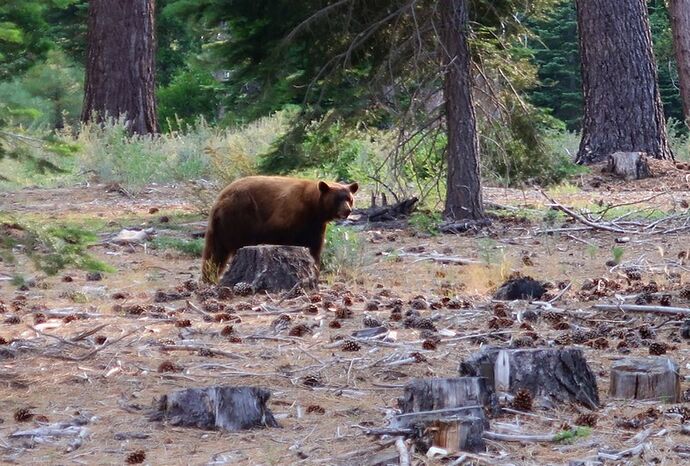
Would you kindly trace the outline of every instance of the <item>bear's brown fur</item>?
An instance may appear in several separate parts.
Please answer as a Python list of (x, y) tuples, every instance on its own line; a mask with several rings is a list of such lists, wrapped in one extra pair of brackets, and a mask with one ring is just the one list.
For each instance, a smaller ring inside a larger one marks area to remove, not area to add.
[(318, 267), (327, 223), (338, 218), (347, 218), (352, 211), (354, 200), (353, 195), (358, 189), (357, 182), (348, 185), (273, 176), (253, 176), (237, 180), (221, 191), (210, 213), (202, 259), (202, 281), (215, 284), (231, 256), (241, 247), (264, 244), (303, 246), (308, 248)]

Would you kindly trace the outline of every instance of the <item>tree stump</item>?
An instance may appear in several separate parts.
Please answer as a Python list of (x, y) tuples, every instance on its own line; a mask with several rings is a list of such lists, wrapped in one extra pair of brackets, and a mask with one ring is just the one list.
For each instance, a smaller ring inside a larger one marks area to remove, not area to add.
[(615, 152), (609, 156), (607, 170), (612, 173), (627, 180), (648, 178), (652, 175), (647, 161), (647, 154), (643, 152)]
[(460, 364), (460, 374), (466, 376), (475, 376), (486, 377), (491, 390), (498, 392), (509, 392), (514, 394), (521, 389), (529, 391), (533, 396), (555, 400), (560, 402), (575, 401), (591, 409), (596, 409), (600, 406), (596, 378), (587, 363), (581, 350), (576, 348), (552, 348), (503, 349), (489, 347)]
[(162, 397), (159, 402), (157, 411), (150, 420), (161, 420), (166, 419), (175, 426), (195, 427), (208, 430), (222, 429), (232, 432), (260, 427), (279, 427), (271, 412), (266, 406), (271, 393), (266, 390), (256, 387), (245, 387), (216, 386), (203, 388), (194, 388), (177, 391)]
[(660, 357), (649, 357), (647, 358), (628, 358), (615, 362), (612, 366), (610, 380), (609, 394), (612, 398), (623, 399), (653, 399), (666, 401), (672, 403), (677, 403), (681, 401), (681, 385), (678, 364), (668, 358)]
[(318, 270), (314, 261), (307, 248), (295, 246), (260, 245), (240, 248), (232, 259), (228, 270), (223, 276), (220, 282), (220, 286), (232, 287), (236, 284), (241, 282), (249, 284), (254, 292), (264, 291), (273, 292), (288, 290), (300, 285), (303, 289), (312, 289), (318, 287)]
[(405, 386), (404, 394), (398, 401), (403, 414), (397, 416), (396, 423), (403, 428), (422, 425), (432, 427), (428, 431), (431, 435), (430, 443), (434, 446), (452, 451), (483, 451), (485, 447), (482, 435), (489, 423), (484, 414), (484, 408), (495, 409), (497, 405), (495, 397), (487, 385), (486, 379), (479, 377), (461, 377), (459, 378), (439, 378), (414, 380)]

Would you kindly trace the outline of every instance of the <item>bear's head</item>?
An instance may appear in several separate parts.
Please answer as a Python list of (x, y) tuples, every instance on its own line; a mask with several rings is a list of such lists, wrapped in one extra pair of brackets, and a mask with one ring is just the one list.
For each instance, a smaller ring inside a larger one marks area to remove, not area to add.
[(329, 183), (322, 181), (318, 181), (318, 187), (320, 194), (320, 205), (323, 213), (328, 220), (335, 219), (344, 219), (349, 216), (353, 209), (354, 203), (354, 195), (357, 191), (359, 186), (356, 182), (349, 184)]

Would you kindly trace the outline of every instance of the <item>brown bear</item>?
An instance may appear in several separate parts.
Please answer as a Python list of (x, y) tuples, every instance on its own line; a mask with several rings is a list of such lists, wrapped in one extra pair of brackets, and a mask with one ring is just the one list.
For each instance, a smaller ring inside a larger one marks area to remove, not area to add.
[(353, 194), (358, 190), (358, 183), (342, 184), (274, 176), (251, 176), (234, 181), (221, 191), (211, 211), (205, 236), (205, 245), (202, 256), (202, 281), (215, 284), (231, 256), (241, 247), (264, 244), (302, 246), (308, 248), (318, 267), (325, 234), (326, 225), (330, 220), (347, 218), (352, 211), (354, 202)]

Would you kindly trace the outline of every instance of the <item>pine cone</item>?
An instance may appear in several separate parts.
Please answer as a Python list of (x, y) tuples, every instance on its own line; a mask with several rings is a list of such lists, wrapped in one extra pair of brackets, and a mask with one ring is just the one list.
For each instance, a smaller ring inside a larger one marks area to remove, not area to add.
[(402, 320), (402, 314), (401, 310), (393, 309), (395, 310), (392, 310), (390, 315), (389, 320), (394, 321), (398, 321)]
[(253, 289), (251, 285), (249, 283), (243, 282), (237, 282), (233, 287), (233, 291), (235, 295), (240, 296), (247, 296), (253, 293)]
[(289, 336), (295, 336), (300, 337), (305, 335), (311, 333), (311, 330), (307, 325), (303, 324), (297, 324), (290, 329), (288, 333)]
[(361, 349), (361, 345), (357, 342), (353, 340), (347, 340), (342, 344), (341, 349), (342, 351), (349, 352), (356, 352), (360, 350)]
[(650, 327), (648, 325), (644, 325), (639, 328), (639, 334), (641, 338), (645, 339), (649, 339), (653, 340), (656, 339), (656, 334), (654, 330)]
[(377, 319), (371, 316), (365, 316), (363, 319), (363, 325), (366, 327), (378, 327), (382, 326), (382, 323)]
[(422, 348), (426, 350), (436, 350), (437, 348), (437, 342), (427, 339), (428, 340), (424, 340), (422, 344)]
[(420, 310), (424, 310), (429, 308), (428, 304), (424, 297), (420, 296), (418, 296), (411, 300), (410, 304), (413, 309)]
[(337, 319), (343, 319), (350, 318), (354, 315), (352, 310), (348, 308), (343, 306), (339, 306), (336, 310), (335, 314)]
[(660, 305), (663, 306), (667, 307), (671, 306), (671, 295), (669, 294), (665, 294), (661, 296), (660, 301)]
[(318, 405), (311, 405), (307, 407), (306, 412), (308, 414), (314, 413), (317, 414), (325, 414), (325, 409), (322, 407)]
[(501, 318), (506, 318), (510, 317), (510, 310), (508, 306), (504, 303), (498, 303), (494, 304), (493, 309), (494, 316)]
[(126, 463), (129, 464), (139, 464), (144, 462), (146, 458), (146, 454), (145, 454), (144, 450), (136, 450), (128, 455), (126, 459)]
[(646, 293), (655, 293), (659, 292), (659, 288), (658, 284), (654, 281), (650, 281), (650, 282), (642, 287), (642, 291)]
[(16, 422), (26, 422), (30, 420), (34, 417), (34, 415), (29, 408), (21, 408), (17, 410), (16, 410), (14, 414), (14, 418)]
[(337, 329), (342, 327), (342, 325), (339, 320), (334, 320), (330, 322), (329, 323), (329, 327)]
[(514, 322), (512, 319), (506, 318), (493, 317), (489, 320), (488, 327), (491, 329), (499, 329), (506, 328), (512, 326)]
[(310, 387), (318, 387), (323, 386), (323, 382), (320, 376), (318, 375), (307, 375), (303, 377), (302, 376), (301, 383), (304, 385)]
[(625, 273), (628, 279), (632, 281), (637, 281), (641, 280), (642, 277), (641, 272), (639, 269), (631, 267), (631, 268), (626, 268)]
[(317, 314), (318, 312), (318, 307), (314, 304), (307, 304), (302, 310), (303, 313), (306, 314)]
[(575, 419), (574, 423), (578, 426), (582, 426), (595, 427), (597, 423), (598, 417), (595, 413), (587, 413), (586, 414), (582, 414)]
[(654, 342), (650, 344), (649, 349), (649, 354), (652, 355), (661, 355), (666, 354), (668, 347), (668, 345), (664, 343), (658, 342)]
[(431, 319), (427, 318), (418, 318), (415, 322), (414, 328), (419, 329), (423, 329), (435, 331), (437, 330), (436, 327)]
[(522, 411), (532, 411), (533, 398), (532, 393), (525, 389), (519, 389), (516, 394), (513, 400), (512, 405), (515, 409)]
[(379, 306), (378, 302), (374, 301), (368, 301), (365, 306), (365, 310), (368, 311), (377, 311), (379, 307)]
[(292, 320), (290, 316), (286, 314), (282, 314), (272, 321), (270, 325), (275, 332), (279, 332), (284, 330), (288, 328), (289, 324)]

